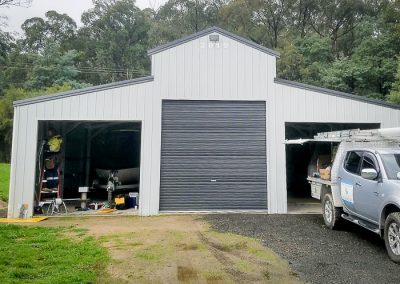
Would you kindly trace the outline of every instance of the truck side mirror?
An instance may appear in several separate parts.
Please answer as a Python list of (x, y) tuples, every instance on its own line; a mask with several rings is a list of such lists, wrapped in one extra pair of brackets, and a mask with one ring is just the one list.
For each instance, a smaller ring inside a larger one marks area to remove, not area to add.
[(367, 169), (362, 169), (361, 174), (362, 177), (369, 180), (375, 180), (378, 176), (378, 174), (376, 170), (372, 168), (365, 168)]

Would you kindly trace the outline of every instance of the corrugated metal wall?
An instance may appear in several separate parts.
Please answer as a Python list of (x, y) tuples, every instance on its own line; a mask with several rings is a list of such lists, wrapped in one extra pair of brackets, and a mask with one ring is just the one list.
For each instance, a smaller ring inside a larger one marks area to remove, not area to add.
[(32, 209), (34, 193), (38, 120), (84, 120), (88, 121), (95, 120), (113, 121), (115, 120), (142, 121), (142, 137), (141, 170), (140, 187), (146, 190), (141, 191), (140, 212), (144, 215), (154, 214), (158, 210), (149, 202), (159, 193), (151, 190), (159, 188), (158, 179), (154, 179), (154, 169), (159, 169), (159, 143), (161, 134), (160, 122), (157, 118), (161, 117), (156, 114), (161, 112), (161, 101), (152, 96), (153, 81), (142, 84), (127, 86), (116, 89), (103, 91), (23, 106), (15, 107), (14, 133), (12, 153), (11, 181), (8, 212), (10, 216), (18, 216), (20, 205), (27, 202)]
[(399, 111), (350, 100), (276, 84), (274, 83), (276, 58), (226, 37), (220, 34), (220, 43), (210, 43), (208, 35), (156, 54), (152, 55), (152, 72), (155, 81), (136, 85), (128, 86), (40, 103), (16, 107), (15, 111), (13, 147), (12, 157), (9, 216), (18, 216), (19, 206), (23, 203), (33, 204), (37, 131), (38, 120), (142, 120), (142, 158), (140, 211), (142, 215), (157, 214), (159, 203), (161, 132), (161, 99), (196, 100), (266, 100), (268, 118), (266, 126), (268, 159), (268, 210), (273, 213), (286, 213), (286, 180), (285, 176), (284, 121), (308, 121), (351, 122), (381, 122), (383, 127), (399, 126)]
[(286, 174), (286, 161), (285, 146), (283, 143), (285, 139), (285, 122), (320, 122), (355, 123), (381, 123), (381, 127), (400, 127), (400, 110), (376, 105), (307, 90), (279, 84), (274, 84), (274, 90), (272, 94), (268, 96), (267, 111), (268, 115), (267, 126), (267, 151), (269, 167), (268, 175), (269, 201), (269, 212), (283, 213), (287, 212)]
[(160, 210), (217, 210), (234, 209), (243, 210), (258, 209), (267, 210), (266, 167), (266, 117), (265, 102), (225, 101), (174, 101), (168, 100), (163, 102), (162, 109), (161, 185), (160, 190)]
[(171, 99), (216, 100), (265, 100), (268, 93), (272, 92), (275, 69), (276, 58), (272, 56), (242, 44), (224, 36), (220, 35), (220, 43), (210, 43), (207, 35), (152, 56), (152, 74), (155, 78), (155, 89), (162, 98)]
[(155, 77), (153, 82), (146, 83), (101, 91), (67, 98), (16, 107), (14, 126), (16, 133), (13, 140), (12, 171), (10, 194), (9, 216), (18, 216), (19, 208), (22, 203), (28, 203), (31, 209), (33, 204), (37, 131), (37, 120), (142, 120), (142, 163), (140, 193), (140, 214), (145, 215), (158, 214), (159, 200), (161, 133), (161, 99), (251, 100), (265, 100), (267, 91), (271, 89), (275, 75), (275, 58), (260, 51), (244, 45), (221, 35), (219, 44), (210, 43), (208, 35), (152, 56), (152, 73)]

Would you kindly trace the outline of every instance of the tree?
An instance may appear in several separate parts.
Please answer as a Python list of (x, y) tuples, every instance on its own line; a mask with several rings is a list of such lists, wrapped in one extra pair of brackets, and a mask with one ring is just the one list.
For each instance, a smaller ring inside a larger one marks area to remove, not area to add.
[(28, 90), (21, 88), (12, 87), (6, 90), (4, 96), (0, 97), (0, 161), (6, 162), (10, 163), (12, 133), (13, 119), (13, 101), (23, 99), (29, 98), (42, 95), (51, 94), (59, 92), (67, 91), (73, 88), (67, 84), (62, 85), (58, 85), (38, 90)]
[[(0, 66), (6, 64), (7, 58), (8, 55), (11, 50), (13, 44), (13, 40), (12, 36), (8, 33), (4, 32), (0, 30)], [(4, 68), (0, 68), (0, 95), (1, 95), (3, 91), (6, 84), (4, 70), (5, 72)]]
[(392, 85), (391, 88), (390, 94), (388, 96), (388, 101), (398, 104), (400, 104), (400, 59), (398, 59), (398, 63), (397, 70), (395, 78), (395, 80)]
[(29, 7), (32, 2), (32, 0), (0, 0), (0, 7), (16, 6)]
[(75, 66), (77, 58), (77, 51), (72, 50), (62, 53), (56, 44), (52, 43), (47, 45), (42, 55), (38, 55), (33, 62), (33, 67), (28, 76), (28, 80), (25, 86), (30, 89), (39, 89), (49, 87), (55, 85), (62, 85), (67, 84), (75, 89), (82, 86), (76, 80), (79, 74), (78, 70)]
[(247, 0), (234, 0), (221, 7), (220, 11), (221, 21), (221, 25), (225, 28), (241, 36), (251, 38), (255, 41), (261, 42), (261, 40), (255, 37), (255, 26), (252, 20), (252, 11), (247, 2)]
[(322, 85), (321, 78), (322, 71), (332, 64), (333, 59), (331, 54), (330, 41), (326, 38), (322, 38), (315, 34), (311, 34), (304, 37), (299, 36), (295, 38), (287, 38), (286, 40), (282, 41), (281, 56), (278, 62), (278, 75), (284, 77), (282, 78), (318, 85)]
[(45, 44), (46, 38), (46, 34), (47, 26), (45, 20), (39, 17), (35, 17), (26, 20), (21, 27), (24, 33), (23, 43), (29, 51), (38, 52), (43, 49)]
[(255, 23), (255, 25), (263, 27), (264, 33), (264, 37), (269, 38), (269, 45), (274, 48), (278, 48), (278, 38), (282, 31), (286, 30), (286, 22), (290, 16), (291, 13), (294, 6), (294, 0), (251, 0), (253, 1), (247, 0), (248, 4), (253, 12), (253, 20)]
[(86, 12), (82, 16), (82, 21), (85, 25), (79, 32), (80, 41), (85, 43), (82, 51), (85, 55), (84, 62), (79, 66), (91, 69), (95, 76), (90, 79), (92, 83), (116, 81), (128, 78), (140, 76), (148, 72), (150, 65), (147, 55), (147, 50), (149, 47), (149, 33), (151, 25), (149, 14), (142, 11), (135, 5), (135, 0), (94, 0), (94, 8)]
[(66, 14), (60, 14), (55, 11), (48, 11), (46, 14), (47, 36), (49, 40), (58, 44), (62, 47), (62, 50), (66, 51), (70, 49), (74, 49), (73, 42), (76, 36), (77, 26), (76, 22), (72, 18)]
[(291, 38), (282, 42), (282, 46), (279, 50), (281, 55), (277, 62), (277, 67), (278, 77), (289, 80), (298, 81), (304, 81), (302, 72), (305, 68), (305, 59), (303, 55), (300, 51), (298, 47), (293, 44), (293, 40)]
[(176, 39), (185, 35), (197, 32), (211, 26), (216, 25), (219, 21), (219, 12), (221, 7), (225, 4), (226, 0), (169, 0), (155, 13), (154, 21), (157, 27), (156, 33), (163, 36), (160, 43)]
[(365, 2), (362, 0), (337, 0), (333, 1), (321, 0), (316, 0), (312, 9), (310, 19), (310, 25), (315, 32), (322, 37), (326, 37), (330, 39), (332, 44), (332, 52), (338, 59), (340, 55), (338, 48), (338, 43), (339, 39), (353, 31), (358, 22), (366, 15)]
[(293, 26), (292, 27), (297, 34), (299, 32), (301, 38), (305, 37), (307, 33), (311, 30), (310, 26), (310, 22), (313, 9), (315, 4), (315, 0), (297, 0), (295, 4), (293, 6), (291, 18), (289, 15), (289, 26)]
[(74, 42), (76, 35), (77, 26), (74, 20), (66, 14), (60, 14), (55, 11), (48, 11), (45, 15), (45, 19), (38, 17), (27, 19), (21, 26), (25, 36), (22, 42), (27, 51), (36, 52), (41, 52), (47, 43), (57, 43), (64, 52), (70, 49), (74, 49)]

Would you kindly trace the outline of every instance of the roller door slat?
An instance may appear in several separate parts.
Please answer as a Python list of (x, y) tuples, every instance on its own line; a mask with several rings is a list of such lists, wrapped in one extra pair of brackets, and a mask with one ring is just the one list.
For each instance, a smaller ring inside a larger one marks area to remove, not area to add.
[(162, 137), (161, 162), (160, 210), (170, 211), (221, 210), (267, 210), (266, 151), (266, 113), (265, 102), (221, 101), (175, 101), (165, 100), (162, 106)]

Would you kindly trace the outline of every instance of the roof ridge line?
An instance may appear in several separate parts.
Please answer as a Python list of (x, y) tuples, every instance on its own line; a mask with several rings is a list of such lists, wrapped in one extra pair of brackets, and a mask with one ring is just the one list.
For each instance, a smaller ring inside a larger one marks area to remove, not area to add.
[(380, 99), (370, 98), (350, 93), (335, 90), (303, 83), (288, 80), (276, 77), (273, 82), (280, 84), (299, 88), (307, 90), (314, 91), (327, 94), (359, 101), (373, 104), (381, 106), (388, 107), (395, 109), (400, 109), (400, 105), (390, 103)]
[(149, 76), (141, 77), (132, 79), (115, 82), (110, 83), (106, 84), (92, 86), (80, 89), (73, 90), (52, 94), (39, 96), (21, 100), (14, 101), (13, 104), (14, 107), (43, 102), (63, 98), (68, 97), (85, 94), (99, 91), (111, 89), (118, 87), (122, 87), (126, 86), (139, 84), (153, 81), (155, 77), (151, 75)]
[(152, 55), (166, 50), (180, 45), (199, 38), (213, 32), (217, 32), (227, 37), (237, 41), (248, 46), (273, 56), (277, 57), (281, 56), (279, 52), (268, 48), (248, 39), (237, 35), (221, 28), (216, 26), (211, 27), (203, 30), (183, 37), (175, 40), (168, 43), (163, 44), (148, 50), (147, 54)]

